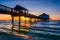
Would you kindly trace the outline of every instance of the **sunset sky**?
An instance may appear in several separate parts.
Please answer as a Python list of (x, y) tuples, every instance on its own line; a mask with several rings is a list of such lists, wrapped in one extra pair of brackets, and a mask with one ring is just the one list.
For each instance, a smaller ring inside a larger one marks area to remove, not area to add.
[[(26, 8), (30, 11), (28, 12), (35, 15), (39, 15), (43, 13), (49, 14), (51, 19), (56, 20), (60, 20), (60, 0), (0, 0), (0, 4), (10, 7), (14, 8), (17, 4)], [(0, 14), (0, 20), (4, 20), (8, 19), (6, 20), (11, 19), (11, 16), (9, 15), (4, 15)]]

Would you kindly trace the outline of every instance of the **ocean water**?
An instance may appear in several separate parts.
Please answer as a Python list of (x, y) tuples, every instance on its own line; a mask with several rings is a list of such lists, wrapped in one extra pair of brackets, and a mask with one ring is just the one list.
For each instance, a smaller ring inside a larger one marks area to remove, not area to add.
[[(31, 24), (29, 26), (28, 25), (26, 29), (25, 26), (21, 26), (21, 30), (20, 28), (21, 31), (19, 33), (18, 30), (18, 26), (16, 26), (15, 25), (14, 30), (17, 30), (17, 31), (14, 31), (13, 33), (14, 35), (22, 37), (23, 39), (30, 40), (60, 40), (60, 20), (55, 20), (47, 22), (42, 22), (30, 23), (26, 23), (27, 24)], [(3, 32), (10, 33), (11, 31), (12, 24), (11, 23), (13, 22), (6, 20), (0, 20), (0, 32)], [(18, 25), (18, 21), (15, 21), (15, 24)], [(24, 22), (23, 22), (20, 24), (25, 24)]]

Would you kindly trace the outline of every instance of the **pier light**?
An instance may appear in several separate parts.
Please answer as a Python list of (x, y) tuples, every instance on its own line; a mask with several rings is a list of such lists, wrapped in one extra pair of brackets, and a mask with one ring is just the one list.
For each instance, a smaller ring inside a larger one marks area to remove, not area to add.
[(21, 20), (25, 20), (25, 17), (23, 16), (20, 17)]
[(35, 18), (32, 18), (32, 22), (36, 21), (35, 20)]
[(14, 17), (14, 20), (19, 20), (19, 18), (18, 17)]
[(23, 20), (30, 20), (30, 18), (28, 17), (21, 16), (20, 19)]
[(31, 19), (28, 17), (24, 18), (29, 21)]
[[(20, 16), (20, 20), (25, 20), (29, 21), (31, 19), (28, 17)], [(19, 20), (18, 16), (13, 18), (15, 19), (13, 20)]]

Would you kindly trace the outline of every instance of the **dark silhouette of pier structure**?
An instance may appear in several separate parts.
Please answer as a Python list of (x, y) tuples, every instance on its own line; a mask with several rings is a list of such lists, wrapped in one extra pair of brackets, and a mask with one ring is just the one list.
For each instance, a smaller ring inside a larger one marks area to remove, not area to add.
[[(20, 16), (23, 16), (31, 18), (30, 19), (30, 23), (32, 18), (39, 19), (41, 19), (37, 16), (33, 15), (29, 13), (28, 14), (28, 9), (25, 8), (21, 6), (17, 5), (16, 7), (12, 8), (5, 6), (0, 4), (0, 14), (6, 14), (11, 15), (12, 19), (12, 33), (14, 29), (13, 29), (15, 25), (14, 24), (14, 17), (17, 16), (19, 17), (19, 26), (18, 24), (19, 29), (18, 27), (19, 31), (21, 26), (20, 25), (21, 22), (20, 21)], [(25, 22), (26, 22), (26, 21), (25, 20)]]
[(50, 18), (48, 14), (44, 13), (40, 15), (39, 14), (40, 21), (49, 21)]

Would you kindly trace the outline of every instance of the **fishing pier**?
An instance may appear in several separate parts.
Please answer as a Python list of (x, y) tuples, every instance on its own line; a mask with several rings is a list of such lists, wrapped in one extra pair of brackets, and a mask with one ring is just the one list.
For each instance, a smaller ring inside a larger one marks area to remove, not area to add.
[[(24, 16), (25, 18), (28, 17), (30, 18), (30, 23), (31, 21), (31, 19), (34, 18), (35, 20), (34, 22), (38, 21), (40, 19), (39, 16), (33, 15), (29, 13), (28, 14), (28, 9), (25, 8), (21, 6), (17, 5), (16, 7), (12, 8), (5, 6), (0, 4), (0, 14), (6, 14), (11, 15), (12, 21), (12, 29), (11, 27), (13, 33), (14, 28), (13, 30), (14, 26), (15, 26), (16, 26), (16, 25), (14, 25), (14, 17), (18, 16), (19, 18), (19, 25), (17, 25), (19, 27), (18, 29), (19, 31), (21, 26), (20, 23), (21, 23), (20, 20), (20, 16)], [(25, 22), (26, 24), (26, 19)], [(38, 20), (36, 20), (36, 19), (37, 19)]]

